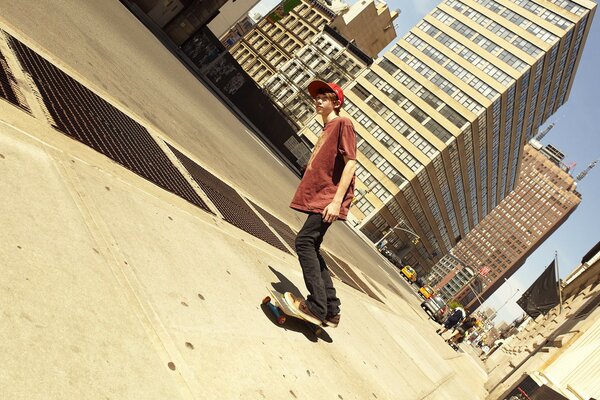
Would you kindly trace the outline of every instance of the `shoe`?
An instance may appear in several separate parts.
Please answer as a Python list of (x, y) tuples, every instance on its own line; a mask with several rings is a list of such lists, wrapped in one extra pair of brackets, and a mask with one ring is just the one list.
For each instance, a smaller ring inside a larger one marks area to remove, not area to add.
[(283, 295), (286, 301), (301, 317), (307, 321), (316, 325), (321, 325), (323, 322), (316, 316), (311, 312), (307, 305), (306, 300), (302, 299), (298, 299), (294, 297), (292, 293), (287, 292)]
[(336, 328), (339, 324), (339, 323), (341, 316), (340, 314), (336, 314), (338, 315), (330, 316), (326, 317), (325, 322), (324, 320), (324, 325), (329, 327)]

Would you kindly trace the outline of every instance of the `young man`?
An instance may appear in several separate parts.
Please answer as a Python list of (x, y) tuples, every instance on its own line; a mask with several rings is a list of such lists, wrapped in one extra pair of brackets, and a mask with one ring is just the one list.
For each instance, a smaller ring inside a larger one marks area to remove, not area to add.
[(335, 220), (345, 220), (354, 195), (354, 175), (356, 167), (356, 137), (352, 123), (348, 118), (339, 116), (339, 112), (344, 100), (343, 90), (336, 84), (315, 80), (309, 84), (308, 91), (315, 100), (316, 111), (323, 120), (324, 128), (314, 148), (301, 181), (289, 207), (308, 214), (306, 221), (296, 238), (295, 245), (309, 294), (306, 300), (298, 300), (289, 295), (287, 300), (307, 319), (313, 323), (336, 327), (340, 319), (340, 302), (325, 262), (320, 253), (320, 246), (327, 230)]

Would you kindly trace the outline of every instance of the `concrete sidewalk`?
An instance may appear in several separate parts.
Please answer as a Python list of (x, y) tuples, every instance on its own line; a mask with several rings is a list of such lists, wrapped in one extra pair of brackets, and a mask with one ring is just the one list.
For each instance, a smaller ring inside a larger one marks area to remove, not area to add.
[(157, 398), (237, 398), (452, 399), (484, 398), (485, 375), (464, 355), (457, 355), (440, 340), (426, 319), (384, 286), (376, 288), (388, 300), (384, 305), (338, 282), (344, 317), (339, 329), (327, 329), (322, 339), (314, 338), (303, 324), (291, 322), (280, 328), (260, 303), (269, 287), (303, 290), (302, 277), (294, 257), (278, 250), (132, 175), (114, 170), (100, 162), (92, 164), (22, 137), (22, 133), (2, 125), (1, 129), (2, 177), (9, 190), (2, 193), (4, 271), (2, 289), (3, 319), (0, 330), (6, 362), (0, 382), (8, 398)]
[[(140, 177), (99, 153), (51, 128), (36, 95), (9, 53), (5, 54), (32, 111), (28, 113), (0, 98), (0, 172), (4, 189), (0, 193), (2, 276), (0, 280), (0, 334), (5, 362), (0, 377), (3, 395), (12, 399), (85, 398), (148, 399), (484, 399), (486, 375), (468, 355), (455, 353), (439, 338), (405, 285), (397, 279), (375, 251), (340, 224), (331, 236), (344, 239), (325, 246), (351, 266), (383, 302), (336, 281), (342, 303), (342, 325), (315, 338), (302, 323), (290, 321), (281, 328), (260, 302), (270, 287), (305, 293), (296, 256), (277, 249)], [(237, 190), (289, 224), (297, 227), (301, 220), (286, 207), (297, 180), (248, 135), (239, 134), (241, 125), (173, 60), (118, 2), (62, 2), (56, 5), (2, 1), (0, 26), (146, 127), (156, 137), (169, 139)], [(132, 66), (132, 55), (145, 62)]]

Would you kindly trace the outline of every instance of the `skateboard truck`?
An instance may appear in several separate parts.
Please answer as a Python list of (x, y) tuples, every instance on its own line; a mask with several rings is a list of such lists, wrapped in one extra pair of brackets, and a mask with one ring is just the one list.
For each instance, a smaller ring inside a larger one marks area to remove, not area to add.
[(268, 289), (271, 295), (266, 297), (262, 300), (262, 304), (267, 306), (276, 318), (277, 324), (281, 325), (285, 324), (288, 316), (298, 319), (306, 323), (316, 335), (321, 334), (323, 330), (320, 326), (308, 321), (295, 311), (287, 302), (283, 296), (285, 295), (273, 290)]

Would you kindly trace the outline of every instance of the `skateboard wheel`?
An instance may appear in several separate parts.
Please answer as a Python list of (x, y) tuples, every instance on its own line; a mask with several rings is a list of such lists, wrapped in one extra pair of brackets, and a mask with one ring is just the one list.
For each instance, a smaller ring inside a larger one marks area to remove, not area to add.
[(277, 323), (280, 325), (284, 324), (286, 320), (286, 316), (284, 315), (280, 315), (277, 319)]
[(263, 305), (269, 303), (271, 300), (272, 299), (268, 296), (266, 297), (262, 300), (262, 303)]

